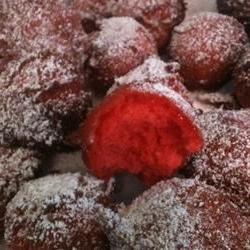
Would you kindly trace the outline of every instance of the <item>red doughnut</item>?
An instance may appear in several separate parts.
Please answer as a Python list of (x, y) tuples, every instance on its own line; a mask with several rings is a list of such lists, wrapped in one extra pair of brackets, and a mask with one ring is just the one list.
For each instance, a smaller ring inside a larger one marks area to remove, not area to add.
[(114, 248), (115, 249), (196, 249), (202, 250), (213, 249), (248, 249), (249, 245), (250, 218), (242, 216), (234, 205), (227, 197), (212, 187), (200, 182), (190, 179), (177, 179), (175, 178), (164, 182), (160, 182), (133, 201), (131, 205), (120, 210), (120, 217), (110, 211), (100, 215), (100, 220), (104, 226)]
[(31, 48), (35, 49), (36, 47), (39, 49), (49, 49), (64, 54), (71, 54), (75, 58), (79, 58), (80, 62), (84, 62), (85, 58), (84, 51), (85, 53), (85, 45), (86, 35), (83, 30), (81, 22), (81, 18), (77, 11), (73, 9), (67, 8), (60, 8), (55, 6), (48, 10), (44, 9), (40, 9), (31, 16), (23, 25), (22, 30), (22, 34), (24, 38), (24, 42)]
[(4, 228), (4, 216), (6, 209), (7, 204), (13, 197), (18, 191), (21, 185), (25, 182), (35, 177), (36, 174), (39, 168), (41, 163), (40, 159), (40, 155), (35, 151), (22, 148), (12, 148), (14, 149), (8, 148), (0, 147), (0, 238)]
[[(180, 69), (179, 64), (175, 63), (167, 63), (163, 62), (158, 56), (153, 56), (147, 59), (146, 59), (144, 63), (120, 78), (115, 79), (115, 84), (114, 88), (121, 85), (128, 84), (143, 84), (146, 82), (150, 84), (158, 84), (159, 82), (163, 83), (168, 87), (169, 87), (182, 95), (185, 99), (189, 101), (190, 99), (188, 91), (182, 83), (183, 79), (180, 77), (179, 70)], [(83, 124), (69, 136), (66, 141), (66, 144), (78, 148), (82, 143), (81, 133)]]
[(234, 18), (216, 13), (201, 13), (190, 17), (179, 26), (175, 28), (170, 45), (169, 50), (170, 57), (181, 64), (181, 73), (184, 78), (185, 85), (192, 90), (197, 89), (206, 89), (210, 90), (222, 86), (229, 77), (236, 63), (244, 49), (244, 45), (248, 42), (248, 39), (243, 26)]
[(185, 4), (183, 0), (157, 0), (153, 1), (149, 0), (110, 0), (113, 1), (113, 6), (111, 7), (111, 11), (112, 15), (117, 16), (129, 16), (134, 18), (146, 27), (154, 37), (157, 43), (158, 48), (163, 48), (169, 41), (171, 37), (171, 33), (174, 27), (175, 26), (182, 22), (185, 16)]
[(89, 103), (89, 93), (85, 90), (84, 81), (80, 68), (75, 67), (75, 63), (65, 56), (48, 52), (33, 54), (10, 65), (9, 70), (2, 73), (1, 93), (0, 114), (1, 114), (0, 125), (0, 140), (2, 144), (22, 144), (47, 146), (57, 144), (61, 142), (66, 133), (77, 127), (79, 122), (82, 121)]
[(104, 183), (89, 176), (82, 176), (79, 174), (65, 174), (61, 175), (49, 176), (26, 183), (8, 205), (5, 222), (5, 238), (9, 250), (38, 250), (75, 249), (91, 249), (102, 250), (109, 249), (109, 243), (107, 238), (95, 217), (94, 210), (95, 206), (109, 206), (110, 202)]
[(249, 194), (250, 186), (250, 112), (246, 110), (247, 111), (216, 111), (201, 115), (200, 118), (201, 123), (205, 136), (205, 146), (202, 152), (193, 159), (191, 170), (192, 176), (206, 182), (207, 184), (212, 185), (230, 195), (232, 200), (241, 208), (244, 213), (250, 214), (250, 192)]
[(132, 18), (126, 17), (118, 17), (116, 18), (105, 19), (100, 22), (99, 31), (93, 33), (91, 36), (90, 42), (88, 66), (89, 76), (92, 86), (98, 90), (106, 89), (114, 84), (114, 79), (124, 75), (139, 65), (151, 55), (156, 54), (157, 52), (153, 39), (146, 29)]
[(34, 1), (22, 0), (15, 3), (10, 2), (9, 6), (6, 10), (8, 19), (7, 20), (6, 25), (13, 38), (16, 42), (17, 46), (25, 52), (33, 53), (34, 51), (47, 50), (54, 52), (70, 55), (74, 58), (83, 63), (85, 59), (85, 53), (86, 34), (84, 31), (82, 26), (80, 13), (72, 5), (63, 4), (64, 1), (44, 1), (38, 0)]
[(235, 94), (239, 103), (240, 103), (242, 107), (246, 108), (250, 108), (250, 48), (248, 48), (243, 56), (239, 61), (234, 71), (234, 72)]
[(94, 109), (88, 117), (83, 130), (83, 157), (88, 167), (94, 174), (100, 178), (107, 179), (118, 173), (124, 172), (128, 172), (136, 175), (143, 179), (147, 184), (153, 184), (161, 179), (173, 176), (184, 165), (191, 155), (200, 151), (203, 144), (203, 139), (195, 119), (195, 113), (190, 104), (183, 99), (180, 95), (162, 84), (146, 84), (135, 84), (125, 85), (120, 87), (107, 96), (103, 103)]

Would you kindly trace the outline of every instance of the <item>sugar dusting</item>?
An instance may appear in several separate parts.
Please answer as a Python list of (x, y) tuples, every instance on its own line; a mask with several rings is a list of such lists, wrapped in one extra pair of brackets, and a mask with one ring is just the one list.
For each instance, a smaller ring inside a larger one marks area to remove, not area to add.
[[(63, 140), (63, 129), (62, 118), (75, 112), (84, 113), (88, 104), (89, 93), (84, 91), (81, 85), (83, 81), (79, 71), (70, 60), (57, 54), (43, 53), (34, 53), (22, 58), (18, 61), (13, 61), (6, 70), (2, 72), (0, 81), (2, 87), (0, 95), (2, 100), (0, 107), (0, 112), (1, 116), (0, 123), (0, 143), (8, 145), (16, 142), (21, 143), (34, 144), (36, 143), (50, 146)], [(51, 98), (51, 100), (41, 101), (40, 98), (49, 91), (54, 88), (60, 88), (68, 88), (63, 93), (62, 98), (59, 94), (56, 99)], [(70, 92), (72, 87), (74, 89), (74, 84), (78, 84), (80, 89), (78, 93)], [(60, 115), (60, 119), (55, 119), (55, 114)]]
[(110, 11), (114, 16), (128, 16), (132, 17), (145, 26), (150, 32), (153, 36), (159, 48), (163, 48), (168, 42), (171, 35), (171, 32), (174, 26), (179, 24), (184, 19), (185, 13), (185, 4), (183, 0), (128, 0), (125, 2), (122, 0), (110, 0), (111, 4)]
[(172, 179), (164, 182), (160, 182), (134, 201), (129, 207), (120, 209), (120, 219), (115, 214), (107, 213), (100, 216), (102, 221), (105, 221), (105, 226), (114, 249), (191, 249), (221, 249), (225, 247), (229, 249), (237, 248), (248, 249), (250, 243), (248, 235), (249, 229), (249, 219), (240, 215), (238, 211), (230, 201), (225, 196), (218, 192), (213, 188), (193, 180)]
[(169, 88), (160, 82), (159, 83), (151, 84), (150, 83), (140, 84), (131, 85), (131, 88), (135, 90), (135, 91), (139, 91), (143, 93), (150, 93), (157, 94), (157, 95), (165, 97), (178, 107), (182, 114), (183, 115), (187, 116), (198, 128), (199, 124), (195, 110), (190, 103), (185, 100), (180, 94)]
[[(178, 0), (167, 0), (169, 1), (163, 0), (152, 0), (148, 1), (142, 0), (127, 0), (125, 6), (124, 3), (122, 0), (117, 0), (119, 1), (115, 1), (113, 8), (119, 8), (122, 4), (123, 8), (126, 8), (131, 9), (136, 12), (137, 16), (141, 16), (144, 14), (145, 10), (149, 10), (148, 11), (153, 9), (157, 7), (155, 6), (165, 6), (167, 2), (168, 7), (169, 6), (170, 6), (169, 10), (170, 14), (169, 15), (169, 19), (176, 17), (176, 9), (172, 6), (176, 6), (178, 2)], [(163, 20), (167, 23), (170, 21), (168, 20)]]
[(248, 46), (244, 54), (238, 63), (234, 70), (235, 93), (239, 102), (243, 107), (248, 108), (250, 107), (250, 101), (249, 97), (250, 93), (250, 47)]
[(122, 55), (126, 49), (139, 46), (137, 44), (140, 39), (141, 31), (145, 29), (142, 26), (132, 18), (128, 17), (114, 17), (114, 18), (102, 20), (100, 24), (100, 31), (96, 39), (94, 39), (93, 44), (94, 48), (101, 51), (109, 56), (116, 56), (118, 57)]
[(116, 78), (116, 83), (119, 84), (138, 83), (142, 83), (146, 81), (149, 82), (158, 82), (159, 80), (172, 78), (175, 73), (177, 74), (180, 69), (180, 65), (179, 64), (174, 62), (172, 63), (167, 63), (163, 62), (160, 58), (156, 56), (152, 56), (145, 60), (143, 64), (139, 66), (135, 69), (131, 71), (127, 74), (117, 79)]
[(17, 1), (17, 3), (13, 3), (6, 1), (7, 2), (4, 9), (7, 14), (7, 20), (6, 25), (11, 31), (12, 39), (16, 41), (16, 46), (23, 50), (24, 53), (29, 52), (33, 52), (39, 50), (50, 50), (54, 52), (71, 55), (80, 62), (84, 62), (85, 58), (84, 54), (84, 44), (86, 39), (86, 35), (81, 25), (81, 17), (77, 10), (74, 9), (69, 6), (63, 1), (46, 1), (46, 3), (40, 0), (31, 2), (25, 1)]
[(239, 20), (239, 21), (245, 25), (246, 29), (248, 32), (249, 34), (250, 28), (250, 17), (249, 19), (250, 11), (250, 4), (248, 0), (220, 0), (222, 1), (218, 1), (218, 7), (220, 12), (226, 14), (233, 16)]
[[(78, 174), (64, 174), (62, 175), (47, 176), (37, 180), (31, 181), (25, 184), (14, 198), (8, 205), (6, 219), (6, 226), (5, 237), (7, 244), (11, 244), (11, 240), (24, 238), (32, 242), (36, 245), (43, 244), (46, 239), (46, 246), (50, 248), (73, 247), (77, 249), (89, 246), (80, 246), (76, 239), (77, 231), (84, 227), (86, 235), (95, 229), (93, 210), (100, 198), (105, 197), (105, 190), (103, 182), (89, 176), (82, 176)], [(95, 234), (92, 239), (86, 239), (86, 241), (98, 244)], [(22, 230), (17, 229), (22, 225)], [(87, 237), (83, 235), (81, 237)]]
[(129, 84), (143, 84), (146, 82), (150, 84), (158, 84), (159, 82), (182, 95), (186, 100), (190, 100), (189, 94), (187, 90), (183, 84), (183, 79), (180, 74), (180, 65), (175, 62), (170, 62), (166, 63), (156, 56), (152, 56), (145, 60), (143, 64), (132, 70), (125, 75), (115, 80), (115, 84), (114, 88), (120, 85)]
[(1, 216), (3, 216), (2, 212), (5, 211), (5, 207), (7, 203), (17, 192), (19, 188), (24, 182), (34, 178), (36, 172), (40, 166), (41, 162), (39, 158), (39, 154), (35, 151), (27, 149), (21, 148), (15, 149), (0, 147), (0, 198), (1, 196), (0, 205), (0, 223), (2, 219)]
[[(201, 65), (209, 67), (210, 72), (217, 72), (217, 68), (221, 65), (229, 65), (230, 67), (236, 63), (243, 51), (244, 47), (248, 40), (242, 25), (235, 20), (234, 18), (216, 13), (207, 12), (197, 14), (186, 19), (183, 23), (176, 27), (175, 27), (170, 47), (170, 54), (173, 59), (178, 61), (183, 66), (191, 68), (194, 67), (198, 68)], [(200, 84), (207, 84), (207, 79), (200, 79)], [(189, 61), (193, 62), (191, 67)], [(187, 50), (189, 55), (187, 58)]]
[[(32, 2), (23, 0), (13, 3), (11, 1), (5, 0), (1, 5), (1, 11), (6, 17), (2, 23), (3, 31), (0, 36), (0, 42), (9, 47), (13, 50), (13, 54), (1, 56), (0, 61), (0, 75), (1, 91), (0, 95), (2, 100), (0, 107), (0, 143), (4, 145), (17, 144), (32, 146), (36, 144), (50, 146), (62, 142), (67, 124), (65, 124), (66, 118), (76, 120), (79, 116), (83, 117), (89, 104), (90, 95), (84, 88), (84, 80), (82, 75), (81, 66), (85, 59), (84, 46), (86, 36), (82, 28), (81, 19), (76, 10), (69, 8), (65, 1), (46, 1), (46, 3), (38, 0)], [(6, 45), (6, 41), (10, 43)], [(58, 90), (55, 95), (55, 90)]]
[(241, 209), (249, 214), (250, 212), (250, 206), (249, 202), (250, 196), (250, 129), (249, 110), (243, 111), (215, 111), (200, 116), (200, 121), (204, 131), (206, 144), (202, 153), (196, 156), (193, 163), (196, 178), (203, 180), (226, 192), (232, 196), (232, 198)]

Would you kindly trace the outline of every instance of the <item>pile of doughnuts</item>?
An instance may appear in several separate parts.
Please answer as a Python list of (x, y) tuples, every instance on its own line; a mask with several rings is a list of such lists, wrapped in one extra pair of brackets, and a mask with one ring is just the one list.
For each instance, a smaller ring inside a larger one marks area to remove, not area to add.
[[(45, 0), (3, 0), (0, 4), (0, 238), (3, 234), (9, 250), (104, 249), (250, 249), (250, 45), (249, 41), (250, 7), (248, 1), (217, 0), (219, 13), (203, 12), (185, 18), (186, 4), (184, 0)], [(82, 154), (82, 169), (77, 173), (54, 173), (46, 167), (48, 158), (52, 153), (79, 150)], [(117, 192), (123, 188), (117, 180), (125, 173), (137, 178), (141, 184), (140, 190), (129, 202), (117, 198)], [(88, 174), (82, 173), (86, 166)]]

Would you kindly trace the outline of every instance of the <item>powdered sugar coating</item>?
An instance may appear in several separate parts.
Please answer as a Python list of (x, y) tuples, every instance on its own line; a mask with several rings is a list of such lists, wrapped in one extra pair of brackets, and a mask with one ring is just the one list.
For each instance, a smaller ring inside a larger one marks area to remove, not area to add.
[[(18, 52), (15, 48), (15, 46), (8, 33), (1, 24), (1, 20), (0, 23), (0, 30), (1, 28), (0, 37), (0, 74), (6, 69), (9, 63), (13, 60), (18, 57)], [(0, 14), (1, 16), (1, 11)]]
[(16, 42), (16, 46), (24, 51), (24, 53), (29, 52), (33, 52), (39, 50), (50, 50), (54, 52), (70, 55), (80, 62), (84, 63), (85, 57), (85, 45), (86, 35), (82, 27), (80, 14), (73, 7), (69, 6), (63, 1), (48, 1), (44, 2), (39, 0), (30, 2), (31, 1), (23, 0), (16, 3), (10, 2), (6, 4), (7, 19), (6, 26), (8, 27), (13, 38)]
[(177, 74), (180, 69), (180, 65), (179, 64), (174, 62), (172, 63), (166, 63), (163, 61), (157, 56), (152, 56), (145, 60), (144, 63), (133, 70), (129, 72), (126, 75), (116, 79), (116, 81), (118, 84), (139, 83), (146, 82), (144, 81), (151, 82), (159, 82), (160, 79), (164, 79), (173, 76), (172, 74), (176, 73)]
[(197, 118), (197, 115), (194, 109), (190, 103), (186, 100), (178, 93), (170, 88), (169, 88), (160, 82), (154, 84), (153, 85), (149, 83), (130, 85), (133, 90), (145, 93), (151, 93), (156, 94), (156, 95), (165, 97), (168, 99), (175, 105), (179, 108), (182, 113), (182, 115), (187, 116), (193, 123), (198, 129), (199, 127), (199, 122)]
[(83, 79), (80, 71), (67, 57), (56, 54), (46, 53), (34, 53), (26, 57), (22, 57), (19, 61), (13, 61), (4, 72), (2, 72), (0, 81), (2, 85), (0, 111), (1, 115), (0, 124), (0, 140), (2, 144), (11, 144), (15, 143), (33, 145), (33, 144), (46, 145), (50, 146), (63, 140), (65, 128), (69, 129), (65, 121), (70, 117), (76, 121), (83, 118), (89, 103), (89, 93), (85, 91)]
[(250, 108), (250, 97), (249, 99), (250, 93), (250, 47), (249, 47), (245, 49), (247, 50), (243, 56), (239, 61), (234, 71), (234, 72), (235, 94), (239, 102), (242, 106), (246, 108)]
[(128, 17), (113, 17), (115, 18), (105, 19), (100, 22), (100, 30), (91, 35), (90, 44), (91, 42), (91, 47), (89, 51), (90, 57), (88, 65), (91, 72), (90, 78), (91, 77), (101, 84), (110, 86), (114, 83), (114, 78), (121, 76), (125, 74), (140, 64), (151, 55), (157, 54), (155, 44), (151, 35), (145, 28), (133, 19)]
[[(248, 249), (250, 246), (249, 233), (249, 218), (240, 215), (236, 207), (224, 195), (213, 188), (193, 180), (175, 179), (159, 183), (146, 192), (138, 198), (127, 208), (121, 209), (119, 218), (115, 215), (109, 212), (101, 215), (101, 220), (105, 221), (104, 225), (106, 229), (114, 249), (208, 249)], [(106, 224), (106, 220), (111, 222)]]
[(219, 11), (224, 14), (231, 15), (238, 19), (240, 22), (244, 24), (249, 35), (250, 29), (250, 2), (247, 0), (217, 0), (217, 3)]
[(168, 63), (163, 62), (160, 58), (156, 56), (152, 56), (145, 60), (143, 64), (139, 66), (125, 75), (115, 80), (116, 85), (131, 84), (143, 84), (146, 82), (152, 84), (161, 82), (170, 88), (174, 90), (183, 96), (188, 100), (188, 94), (186, 89), (183, 84), (183, 80), (179, 73), (180, 69), (180, 65), (174, 62)]
[(5, 210), (7, 204), (10, 200), (17, 192), (20, 186), (25, 182), (33, 178), (39, 167), (41, 163), (39, 154), (35, 151), (30, 150), (22, 148), (12, 148), (14, 149), (8, 148), (0, 147), (0, 231), (2, 230), (3, 222), (3, 218)]
[(105, 203), (108, 199), (105, 193), (105, 186), (103, 182), (89, 176), (82, 176), (79, 174), (64, 174), (62, 175), (48, 176), (28, 183), (24, 185), (8, 206), (7, 210), (5, 238), (10, 249), (24, 249), (28, 246), (32, 249), (105, 249), (108, 247), (106, 238), (97, 222), (93, 213), (95, 206), (99, 203)]
[(122, 55), (124, 49), (130, 46), (135, 46), (135, 43), (138, 38), (138, 29), (142, 28), (138, 23), (131, 18), (121, 17), (123, 18), (116, 18), (106, 19), (101, 21), (100, 30), (101, 30), (98, 36), (93, 42), (93, 46), (98, 49), (106, 51), (108, 56), (112, 56), (113, 54), (118, 55)]
[(2, 102), (0, 108), (0, 140), (1, 144), (5, 145), (16, 144), (27, 144), (31, 146), (35, 144), (42, 145), (46, 145), (50, 146), (61, 141), (62, 139), (62, 126), (53, 121), (53, 116), (47, 112), (46, 108), (41, 104), (36, 104), (33, 99), (27, 98), (24, 94), (19, 91), (13, 93), (7, 90), (3, 90), (0, 94)]
[(198, 154), (193, 161), (192, 166), (193, 176), (229, 194), (234, 202), (241, 208), (243, 212), (250, 213), (250, 143), (250, 114), (249, 109), (245, 111), (215, 111), (200, 116), (200, 120), (205, 134), (205, 147), (201, 154)]
[(175, 28), (169, 50), (171, 58), (175, 60), (181, 64), (181, 72), (187, 86), (192, 89), (212, 89), (221, 86), (230, 75), (233, 67), (236, 63), (244, 49), (244, 45), (248, 42), (248, 39), (243, 26), (234, 18), (216, 13), (203, 12), (195, 15), (188, 18), (180, 25)]
[(163, 48), (169, 41), (173, 27), (181, 23), (185, 16), (185, 5), (183, 0), (126, 0), (128, 1), (120, 0), (111, 0), (111, 1), (110, 12), (115, 16), (129, 16), (134, 18), (146, 27), (154, 37), (156, 41), (159, 48)]
[(82, 29), (80, 16), (78, 16), (78, 12), (69, 8), (63, 9), (52, 8), (52, 10), (46, 10), (40, 9), (32, 15), (28, 23), (24, 26), (22, 31), (25, 38), (35, 46), (39, 48), (43, 48), (53, 50), (63, 54), (72, 54), (75, 58), (79, 57), (80, 62), (84, 62), (85, 40), (86, 36)]

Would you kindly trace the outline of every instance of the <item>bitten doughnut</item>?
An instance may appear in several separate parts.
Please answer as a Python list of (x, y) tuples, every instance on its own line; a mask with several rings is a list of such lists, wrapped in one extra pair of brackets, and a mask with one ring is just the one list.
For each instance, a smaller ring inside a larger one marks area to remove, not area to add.
[(196, 120), (196, 115), (192, 107), (181, 95), (160, 83), (156, 84), (134, 84), (122, 85), (108, 95), (102, 103), (91, 112), (86, 121), (83, 130), (83, 158), (91, 171), (99, 178), (107, 179), (118, 173), (127, 172), (134, 174), (142, 179), (148, 184), (152, 184), (164, 178), (171, 177), (186, 163), (191, 155), (200, 151), (203, 145), (203, 138)]
[(25, 182), (35, 177), (36, 174), (40, 166), (41, 162), (41, 158), (39, 154), (35, 151), (22, 148), (12, 148), (14, 149), (8, 148), (0, 147), (0, 234), (3, 232), (4, 216), (6, 209), (7, 204), (13, 197), (18, 191), (21, 185)]
[(217, 4), (219, 11), (220, 12), (224, 14), (230, 15), (238, 19), (245, 27), (249, 35), (250, 33), (250, 2), (247, 0), (217, 0)]
[[(190, 100), (189, 94), (187, 90), (183, 84), (183, 80), (179, 73), (180, 67), (178, 63), (166, 63), (157, 56), (153, 56), (147, 59), (146, 59), (144, 63), (133, 70), (132, 70), (125, 75), (119, 78), (115, 79), (115, 84), (113, 88), (117, 88), (117, 86), (128, 84), (143, 84), (146, 82), (149, 84), (157, 84), (160, 82), (182, 95), (186, 100)], [(67, 144), (74, 147), (80, 147), (82, 139), (81, 132), (83, 124), (69, 136), (66, 141)]]
[(192, 176), (206, 182), (207, 184), (212, 185), (230, 195), (230, 197), (243, 211), (250, 215), (250, 192), (249, 194), (250, 186), (250, 111), (214, 111), (209, 113), (201, 115), (200, 118), (201, 123), (205, 136), (205, 146), (202, 152), (195, 157), (192, 163), (192, 169), (191, 167)]
[(157, 53), (157, 50), (153, 39), (151, 35), (143, 26), (133, 19), (129, 17), (114, 17), (116, 18), (105, 19), (100, 22), (99, 31), (94, 32), (91, 36), (90, 42), (89, 57), (87, 65), (89, 76), (88, 78), (91, 82), (92, 87), (98, 90), (102, 90), (111, 87), (114, 82), (114, 79), (124, 75), (145, 61), (148, 57)]
[(234, 18), (216, 13), (205, 12), (197, 14), (188, 18), (180, 25), (175, 28), (168, 51), (171, 58), (175, 61), (179, 62), (181, 66), (181, 73), (184, 78), (184, 82), (187, 87), (192, 90), (201, 89), (211, 90), (221, 86), (229, 79), (233, 69), (244, 49), (244, 45), (248, 42), (248, 38), (243, 26)]
[(75, 128), (84, 117), (86, 110), (90, 103), (89, 99), (90, 95), (86, 90), (81, 70), (65, 55), (55, 54), (48, 52), (33, 53), (26, 57), (22, 57), (19, 61), (15, 61), (1, 74), (0, 81), (1, 85), (0, 122), (0, 142), (5, 145), (14, 144), (29, 145), (50, 146), (61, 143), (66, 133)]
[(248, 48), (247, 48), (245, 53), (243, 56), (239, 61), (234, 71), (235, 94), (239, 103), (240, 103), (242, 107), (246, 108), (250, 108), (250, 47)]
[(97, 204), (107, 206), (109, 203), (109, 198), (105, 192), (105, 186), (103, 182), (89, 176), (84, 177), (78, 174), (64, 174), (62, 175), (48, 176), (25, 184), (18, 193), (8, 205), (5, 223), (5, 237), (7, 244), (9, 250), (19, 250), (70, 249), (101, 249), (99, 250), (109, 249), (109, 243), (97, 220), (95, 219), (94, 208)]
[(250, 245), (249, 233), (250, 227), (250, 222), (249, 217), (242, 216), (234, 205), (228, 200), (226, 196), (216, 190), (215, 188), (193, 180), (178, 179), (174, 179), (157, 184), (138, 198), (129, 206), (120, 211), (120, 217), (109, 211), (101, 215), (101, 219), (109, 237), (111, 243), (115, 249), (197, 249), (201, 250), (214, 249), (248, 249)]
[(183, 0), (157, 0), (153, 1), (149, 0), (110, 0), (113, 1), (113, 6), (111, 5), (110, 12), (115, 16), (129, 16), (134, 18), (148, 29), (155, 39), (158, 47), (160, 49), (167, 45), (171, 37), (171, 33), (174, 27), (182, 22), (185, 16), (185, 4)]

